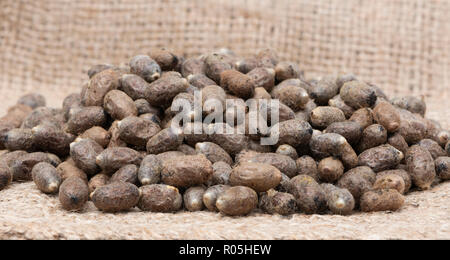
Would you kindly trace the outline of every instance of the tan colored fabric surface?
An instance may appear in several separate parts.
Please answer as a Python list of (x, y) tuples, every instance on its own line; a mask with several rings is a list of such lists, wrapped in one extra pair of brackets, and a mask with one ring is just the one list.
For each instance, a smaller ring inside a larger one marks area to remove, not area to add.
[(393, 94), (422, 94), (428, 96), (449, 96), (450, 74), (450, 2), (445, 0), (321, 0), (317, 1), (303, 0), (191, 0), (187, 1), (161, 0), (103, 0), (99, 1), (83, 0), (1, 0), (0, 6), (0, 89), (4, 102), (0, 103), (1, 112), (24, 92), (33, 90), (46, 92), (52, 106), (60, 105), (63, 97), (71, 92), (76, 91), (87, 78), (84, 73), (91, 65), (103, 62), (115, 63), (126, 62), (130, 56), (140, 53), (147, 53), (157, 47), (168, 47), (181, 54), (194, 55), (224, 46), (233, 48), (239, 55), (252, 55), (259, 49), (269, 46), (278, 50), (282, 59), (297, 61), (310, 77), (335, 72), (352, 72), (364, 79), (378, 84)]
[(116, 214), (107, 214), (99, 213), (90, 201), (82, 213), (69, 213), (61, 209), (57, 197), (50, 197), (39, 192), (32, 183), (16, 184), (0, 193), (0, 239), (254, 239), (258, 240), (263, 239), (450, 239), (450, 183), (447, 182), (429, 191), (409, 194), (404, 207), (400, 211), (364, 214), (360, 213), (350, 216), (315, 215), (309, 216), (298, 214), (286, 217), (254, 213), (247, 217), (232, 218), (209, 212), (183, 213), (172, 214), (132, 212)]
[[(127, 62), (130, 56), (149, 52), (156, 47), (168, 47), (183, 55), (191, 56), (221, 47), (231, 47), (240, 55), (250, 55), (265, 47), (272, 47), (278, 50), (282, 59), (298, 62), (309, 77), (340, 72), (351, 72), (382, 87), (389, 95), (425, 95), (429, 108), (428, 117), (444, 121), (445, 127), (450, 128), (450, 107), (448, 103), (450, 95), (450, 2), (445, 0), (291, 0), (195, 0), (183, 1), (161, 0), (106, 0), (98, 1), (82, 0), (1, 0), (0, 8), (0, 114), (4, 114), (7, 107), (15, 103), (18, 97), (27, 92), (36, 91), (43, 93), (51, 106), (60, 106), (64, 97), (71, 92), (78, 92), (81, 85), (88, 77), (84, 74), (91, 65), (104, 62), (113, 63)], [(110, 215), (99, 214), (90, 203), (83, 214), (68, 213), (60, 210), (56, 199), (39, 193), (31, 183), (13, 185), (0, 193), (0, 238), (118, 238), (219, 239), (324, 238), (450, 238), (449, 182), (430, 191), (409, 195), (406, 206), (399, 212), (391, 213), (358, 214), (350, 217), (296, 215), (290, 218), (255, 214), (246, 218), (230, 218), (207, 212), (170, 214), (133, 213)]]

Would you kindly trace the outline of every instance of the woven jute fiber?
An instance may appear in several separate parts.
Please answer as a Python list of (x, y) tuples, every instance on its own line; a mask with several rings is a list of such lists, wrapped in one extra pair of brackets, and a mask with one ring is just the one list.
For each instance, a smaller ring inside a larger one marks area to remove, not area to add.
[[(428, 117), (442, 121), (445, 127), (450, 128), (450, 107), (448, 103), (450, 95), (450, 1), (426, 0), (292, 0), (195, 0), (183, 1), (161, 0), (76, 0), (0, 0), (0, 115), (22, 95), (29, 92), (39, 92), (45, 95), (50, 106), (59, 107), (67, 94), (80, 91), (80, 87), (87, 79), (86, 72), (90, 66), (99, 63), (125, 63), (132, 55), (149, 53), (156, 48), (167, 47), (179, 55), (192, 56), (223, 47), (231, 47), (238, 55), (249, 56), (266, 47), (277, 49), (281, 59), (298, 62), (308, 78), (343, 72), (350, 72), (381, 87), (391, 96), (406, 95), (423, 95), (428, 104)], [(359, 214), (345, 217), (296, 214), (290, 217), (273, 216), (256, 213), (244, 218), (232, 218), (209, 212), (166, 214), (144, 213), (136, 211), (117, 214), (105, 214), (98, 212), (90, 201), (82, 213), (68, 213), (60, 208), (57, 198), (40, 193), (33, 183), (16, 183), (0, 192), (0, 239), (122, 239), (303, 239), (343, 238), (348, 239), (421, 239), (450, 238), (450, 183), (441, 184), (429, 191), (409, 195), (403, 208), (398, 212)]]

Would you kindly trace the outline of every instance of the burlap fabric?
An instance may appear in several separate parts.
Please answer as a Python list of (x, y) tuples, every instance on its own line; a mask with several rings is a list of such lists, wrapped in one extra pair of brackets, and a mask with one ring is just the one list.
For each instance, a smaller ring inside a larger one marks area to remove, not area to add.
[[(428, 117), (443, 121), (446, 127), (450, 126), (450, 108), (448, 104), (450, 79), (450, 1), (441, 0), (318, 0), (314, 1), (302, 0), (196, 0), (182, 1), (160, 0), (104, 0), (100, 1), (80, 0), (0, 0), (0, 115), (24, 93), (36, 91), (45, 95), (50, 106), (59, 107), (67, 94), (77, 92), (87, 77), (85, 73), (91, 65), (104, 62), (117, 63), (126, 62), (133, 54), (148, 53), (154, 48), (167, 47), (182, 55), (191, 56), (222, 47), (230, 47), (241, 55), (250, 55), (265, 47), (271, 47), (278, 50), (282, 59), (296, 61), (305, 70), (307, 78), (339, 72), (351, 72), (363, 79), (377, 84), (391, 95), (424, 95), (429, 105)], [(82, 214), (67, 213), (61, 210), (56, 199), (39, 193), (32, 183), (14, 185), (0, 193), (0, 238), (179, 238), (192, 239), (215, 238), (264, 238), (450, 238), (449, 184), (442, 185), (430, 191), (410, 195), (403, 210), (392, 214), (386, 213), (360, 214), (348, 217), (295, 215), (289, 218), (256, 214), (246, 218), (230, 218), (207, 212), (170, 214), (132, 213), (107, 215), (97, 212), (90, 203)]]

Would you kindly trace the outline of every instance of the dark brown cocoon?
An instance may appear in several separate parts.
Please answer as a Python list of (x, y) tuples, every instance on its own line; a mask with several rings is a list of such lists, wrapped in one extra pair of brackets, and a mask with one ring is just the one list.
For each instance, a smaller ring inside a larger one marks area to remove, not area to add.
[(167, 151), (169, 152), (164, 152), (157, 155), (156, 156), (157, 159), (161, 161), (161, 163), (166, 161), (169, 160), (174, 159), (178, 157), (185, 156), (185, 154), (179, 151)]
[[(246, 74), (252, 79), (255, 89), (256, 92), (256, 88), (262, 88), (266, 90), (267, 91), (271, 91), (274, 86), (275, 82), (275, 70), (274, 70), (270, 68), (255, 68)], [(245, 72), (240, 71), (244, 74)]]
[(38, 107), (43, 107), (47, 104), (46, 103), (45, 97), (38, 93), (32, 93), (21, 96), (18, 100), (16, 104), (20, 104), (28, 106), (34, 109)]
[(247, 75), (234, 70), (224, 70), (220, 75), (220, 85), (225, 89), (229, 91), (233, 94), (244, 99), (247, 99), (253, 96), (255, 86), (251, 77)]
[(330, 157), (329, 157), (320, 161), (318, 165), (318, 171), (319, 179), (323, 182), (333, 183), (339, 179), (344, 173), (344, 166), (340, 160), (336, 158)]
[(103, 128), (101, 127), (95, 126), (87, 130), (82, 134), (79, 136), (84, 139), (88, 138), (93, 140), (103, 147), (104, 148), (106, 148), (110, 141), (110, 137), (111, 137), (109, 132)]
[(387, 141), (387, 136), (388, 134), (386, 130), (383, 126), (378, 124), (374, 124), (367, 127), (363, 132), (358, 148), (359, 151), (362, 152), (368, 149), (381, 145), (385, 144)]
[(396, 175), (401, 177), (402, 178), (405, 185), (404, 189), (404, 193), (406, 193), (409, 191), (412, 186), (412, 182), (411, 178), (409, 174), (406, 170), (402, 169), (397, 169), (395, 170), (389, 170), (377, 173), (377, 179), (387, 175)]
[(267, 48), (259, 51), (256, 57), (256, 58), (258, 61), (257, 66), (260, 67), (274, 68), (278, 63), (279, 61), (278, 55), (275, 50), (268, 48)]
[(436, 159), (435, 162), (436, 173), (439, 178), (444, 181), (449, 180), (450, 180), (450, 157), (440, 157)]
[(95, 174), (100, 170), (96, 163), (96, 157), (103, 151), (103, 147), (94, 141), (90, 139), (81, 139), (74, 142), (70, 144), (70, 155), (74, 162), (76, 166), (87, 174), (91, 175)]
[(90, 179), (88, 184), (89, 190), (89, 194), (91, 194), (98, 188), (104, 186), (108, 184), (110, 179), (110, 176), (107, 175), (102, 173), (98, 173), (100, 174), (97, 174)]
[(186, 190), (183, 196), (184, 205), (187, 210), (192, 211), (201, 211), (205, 207), (203, 201), (203, 195), (205, 191), (204, 187), (198, 186), (200, 187), (192, 187)]
[(267, 91), (267, 90), (261, 87), (256, 87), (254, 92), (254, 96), (252, 98), (257, 100), (259, 99), (263, 99), (268, 100), (272, 99), (270, 94)]
[(229, 99), (233, 99), (233, 103), (227, 102), (226, 106), (226, 110), (224, 115), (224, 119), (228, 124), (228, 125), (232, 127), (236, 126), (241, 125), (244, 123), (245, 117), (239, 117), (238, 119), (238, 113), (243, 112), (245, 112), (249, 109), (247, 109), (245, 101), (243, 99), (232, 96), (232, 97), (228, 96), (227, 98)]
[(334, 133), (338, 134), (342, 136), (347, 140), (349, 144), (353, 145), (358, 144), (363, 134), (363, 130), (364, 130), (359, 123), (351, 121), (344, 121), (342, 122), (336, 122), (329, 125), (324, 131), (324, 133)]
[(12, 182), (13, 178), (11, 171), (7, 165), (1, 164), (0, 167), (0, 191), (7, 187), (11, 182)]
[(311, 214), (320, 213), (326, 210), (326, 195), (321, 186), (311, 177), (307, 175), (300, 175), (291, 179), (289, 184), (290, 189), (289, 193), (293, 194), (296, 200), (298, 206), (301, 211), (307, 214)]
[(332, 156), (340, 158), (345, 167), (349, 169), (355, 167), (358, 163), (358, 157), (357, 155), (351, 146), (346, 140), (345, 138), (338, 134), (330, 133), (321, 134), (313, 135), (309, 144), (312, 154), (319, 158), (323, 158), (327, 157)]
[[(19, 156), (15, 159), (11, 160), (8, 164), (12, 172), (14, 181), (28, 181), (32, 180), (31, 172), (33, 167), (38, 163), (43, 162), (52, 163), (52, 159), (50, 158), (48, 154), (41, 152), (35, 152), (33, 153), (27, 153)], [(54, 167), (58, 165), (53, 164)]]
[(433, 140), (429, 139), (423, 139), (417, 144), (420, 146), (424, 148), (429, 151), (435, 161), (438, 157), (446, 156), (446, 152), (445, 151), (438, 143)]
[(268, 164), (273, 166), (283, 173), (290, 177), (296, 176), (297, 172), (297, 166), (294, 160), (288, 156), (275, 153), (256, 153), (256, 154), (250, 157), (246, 160), (244, 161), (240, 161), (240, 163), (247, 162), (259, 163)]
[[(6, 132), (14, 128), (20, 127), (25, 119), (29, 116), (30, 113), (32, 113), (32, 108), (28, 106), (20, 104), (17, 104), (9, 108), (6, 115), (0, 118), (0, 137)], [(1, 145), (0, 143), (0, 147), (1, 149)]]
[(87, 75), (91, 78), (98, 73), (108, 69), (113, 69), (114, 67), (114, 65), (108, 64), (97, 64), (93, 66), (87, 71)]
[(343, 111), (347, 119), (348, 119), (352, 116), (355, 111), (352, 107), (348, 105), (341, 99), (340, 95), (336, 95), (336, 96), (328, 101), (328, 105), (332, 107), (335, 107)]
[(430, 188), (436, 176), (435, 165), (434, 161), (429, 151), (417, 145), (413, 145), (415, 146), (411, 146), (406, 154), (405, 158), (408, 170), (414, 184), (422, 190), (426, 190)]
[(397, 190), (400, 194), (404, 194), (405, 192), (405, 183), (402, 177), (398, 175), (394, 174), (388, 174), (381, 176), (377, 176), (377, 178), (373, 186), (374, 191), (375, 190), (388, 189), (393, 189)]
[(81, 95), (77, 93), (75, 93), (68, 95), (63, 101), (62, 108), (62, 112), (64, 115), (64, 119), (67, 121), (69, 119), (71, 111), (73, 111), (79, 109), (83, 106), (81, 103)]
[(281, 174), (281, 180), (280, 184), (274, 189), (280, 192), (289, 192), (290, 188), (289, 186), (290, 184), (290, 178), (286, 175), (282, 173)]
[(412, 113), (419, 114), (422, 116), (424, 116), (426, 112), (426, 103), (424, 102), (424, 98), (420, 99), (416, 97), (410, 96), (406, 96), (408, 97), (396, 98), (392, 99), (392, 104), (398, 107), (409, 111)]
[(162, 164), (160, 160), (158, 159), (156, 155), (148, 155), (143, 158), (143, 159), (139, 168), (138, 173), (138, 178), (141, 184), (144, 185), (155, 184), (159, 182), (161, 178), (161, 174)]
[(173, 212), (177, 211), (181, 208), (182, 204), (182, 197), (179, 192), (178, 189), (172, 186), (161, 184), (153, 184), (151, 185), (147, 185), (140, 188), (141, 196), (137, 205), (140, 209), (144, 211), (161, 212)]
[(41, 151), (46, 151), (54, 153), (58, 155), (63, 156), (68, 155), (70, 151), (70, 143), (74, 141), (75, 137), (74, 135), (67, 133), (62, 130), (55, 127), (55, 126), (43, 124), (32, 128), (32, 136), (34, 144), (37, 148), (38, 146)]
[(110, 177), (110, 183), (119, 181), (126, 182), (136, 185), (138, 184), (138, 168), (137, 166), (133, 164), (129, 164), (122, 167)]
[(112, 148), (107, 148), (96, 157), (96, 162), (99, 167), (107, 174), (113, 174), (122, 167), (128, 164), (140, 165), (142, 160), (142, 155), (138, 152), (132, 149), (125, 147), (114, 147)]
[(226, 190), (218, 197), (216, 202), (216, 206), (222, 214), (233, 216), (240, 216), (247, 215), (257, 207), (258, 203), (258, 196), (256, 192), (250, 188), (243, 186), (236, 186), (230, 188)]
[(230, 155), (223, 149), (218, 145), (214, 143), (208, 142), (205, 142), (201, 143), (197, 143), (195, 146), (197, 153), (204, 154), (208, 160), (210, 160), (214, 165), (214, 163), (222, 161), (230, 165), (234, 162), (233, 161)]
[(161, 69), (160, 67), (153, 59), (146, 55), (137, 55), (130, 60), (130, 69), (131, 73), (135, 74), (141, 77), (147, 81), (147, 82), (151, 82), (156, 80), (160, 77), (161, 73)]
[[(212, 134), (209, 135), (209, 141), (217, 144), (220, 146), (232, 156), (247, 148), (248, 147), (249, 139), (244, 133), (240, 133), (237, 129), (232, 129), (233, 133), (229, 134), (228, 135), (226, 127), (229, 128), (229, 126), (224, 123), (218, 123), (209, 125), (208, 131)], [(219, 133), (213, 129), (218, 129), (223, 127), (223, 133)]]
[(217, 83), (220, 83), (221, 77), (221, 73), (232, 68), (229, 62), (229, 58), (225, 55), (218, 53), (214, 53), (209, 55), (205, 58), (205, 73), (206, 75)]
[(102, 107), (96, 106), (92, 106), (90, 107), (86, 107), (82, 108), (72, 115), (71, 114), (70, 118), (67, 123), (67, 132), (74, 134), (79, 134), (95, 126), (103, 126), (106, 122), (106, 116), (104, 111)]
[(225, 191), (231, 187), (227, 185), (218, 184), (220, 185), (215, 185), (208, 188), (203, 195), (203, 202), (205, 206), (208, 210), (218, 212), (219, 210), (216, 206), (216, 202), (218, 197)]
[(374, 119), (376, 122), (384, 126), (389, 133), (393, 133), (394, 132), (399, 128), (400, 124), (400, 116), (397, 110), (393, 105), (388, 102), (384, 101), (378, 103), (375, 107), (373, 111)]
[(316, 103), (320, 105), (324, 105), (328, 104), (329, 100), (336, 96), (339, 92), (339, 88), (337, 84), (336, 83), (336, 78), (332, 76), (326, 76), (328, 77), (324, 77), (317, 82), (311, 85), (309, 89), (307, 89), (310, 97), (315, 100)]
[(80, 210), (83, 208), (89, 197), (89, 190), (87, 185), (84, 180), (83, 180), (78, 177), (73, 176), (66, 179), (61, 185), (59, 191), (59, 200), (64, 210), (75, 211)]
[(356, 109), (374, 106), (377, 100), (375, 90), (365, 83), (360, 81), (349, 81), (343, 85), (340, 91), (340, 95), (342, 99), (348, 105)]
[(92, 196), (92, 200), (95, 206), (102, 211), (111, 213), (123, 211), (128, 210), (137, 205), (140, 195), (139, 189), (134, 185), (130, 183), (126, 182), (122, 182), (113, 182), (107, 185), (99, 187), (93, 192)]
[(161, 109), (157, 107), (152, 106), (147, 100), (141, 98), (134, 101), (135, 104), (139, 115), (147, 114), (149, 113), (155, 115), (159, 118), (162, 114)]
[(299, 86), (298, 82), (293, 80), (286, 80), (275, 86), (271, 92), (271, 96), (275, 99), (279, 99), (282, 103), (290, 107), (292, 110), (297, 111), (303, 109), (310, 99), (306, 90)]
[(277, 148), (276, 153), (279, 154), (288, 156), (294, 160), (297, 160), (298, 158), (298, 154), (295, 148), (287, 144), (282, 144), (284, 145), (281, 145)]
[(120, 120), (126, 117), (131, 116), (137, 116), (138, 112), (134, 102), (125, 92), (118, 90), (112, 90), (105, 95), (104, 101), (103, 105), (106, 112), (114, 119)]
[(203, 60), (198, 58), (188, 58), (182, 63), (181, 68), (181, 75), (182, 73), (183, 77), (187, 77), (190, 75), (201, 74), (205, 74), (205, 68), (206, 68), (205, 64)]
[(268, 213), (271, 214), (289, 215), (295, 213), (297, 208), (296, 201), (293, 195), (288, 193), (280, 192), (271, 189), (261, 195), (259, 201), (259, 208)]
[(167, 106), (171, 104), (173, 98), (181, 92), (185, 92), (189, 84), (186, 79), (178, 77), (172, 76), (168, 76), (159, 79), (151, 83), (147, 89), (145, 95), (147, 100), (151, 105), (156, 106)]
[[(257, 68), (259, 60), (255, 57), (249, 57), (238, 61), (234, 64), (235, 69), (245, 74), (247, 74), (251, 71)], [(275, 71), (274, 74), (275, 76)]]
[(133, 116), (122, 119), (117, 124), (118, 130), (118, 134), (121, 140), (129, 144), (134, 145), (140, 147), (145, 147), (150, 138), (151, 138), (160, 132), (161, 128), (158, 124), (152, 121), (137, 117)]
[(319, 177), (318, 170), (317, 162), (311, 156), (305, 155), (301, 157), (299, 157), (296, 161), (297, 171), (297, 175), (308, 175), (314, 179), (314, 180), (319, 181)]
[(216, 185), (220, 184), (229, 185), (230, 173), (231, 175), (232, 170), (231, 166), (223, 161), (218, 161), (212, 165), (213, 169), (213, 173), (207, 183), (209, 187), (210, 186)]
[(62, 182), (57, 170), (54, 166), (46, 162), (42, 162), (35, 165), (32, 169), (32, 178), (36, 185), (38, 189), (44, 193), (57, 193)]
[(181, 129), (170, 127), (172, 128), (167, 128), (162, 130), (158, 133), (149, 139), (146, 145), (147, 152), (151, 154), (157, 154), (168, 151), (172, 150), (176, 150), (177, 147), (182, 144), (184, 137)]
[(187, 76), (187, 77), (189, 84), (201, 90), (207, 86), (214, 85), (216, 85), (216, 82), (206, 76), (207, 75), (201, 74), (194, 74)]
[(6, 149), (10, 151), (24, 150), (30, 152), (36, 150), (36, 146), (34, 141), (33, 134), (31, 129), (15, 128), (16, 129), (12, 129), (6, 133), (3, 143)]
[(162, 70), (166, 71), (175, 69), (178, 64), (179, 60), (177, 56), (171, 52), (164, 48), (162, 48), (162, 49), (154, 51), (151, 54), (152, 59), (153, 59), (157, 62), (161, 69)]
[(297, 64), (292, 62), (280, 62), (276, 65), (275, 69), (276, 75), (276, 79), (280, 82), (284, 80), (294, 78), (298, 78), (300, 77), (302, 72)]
[(65, 181), (67, 178), (75, 176), (80, 178), (86, 182), (87, 184), (88, 180), (86, 173), (77, 167), (75, 166), (75, 162), (71, 159), (63, 162), (57, 166), (58, 173), (62, 181)]
[[(196, 121), (191, 123), (186, 124), (183, 128), (184, 135), (184, 139), (187, 144), (192, 146), (196, 146), (194, 145), (199, 142), (204, 142), (209, 140), (209, 136), (205, 133), (205, 129), (207, 129), (207, 125), (201, 122)], [(197, 128), (199, 132), (195, 132)]]
[(271, 165), (262, 163), (258, 163), (242, 162), (232, 170), (230, 177), (230, 184), (233, 186), (245, 186), (249, 187), (258, 192), (264, 192), (277, 186), (278, 186), (281, 180), (281, 173), (278, 169)]
[(120, 74), (112, 69), (108, 69), (100, 72), (94, 75), (89, 81), (86, 87), (81, 95), (81, 101), (83, 105), (88, 107), (91, 106), (102, 106), (105, 95), (110, 91), (119, 88), (119, 80)]
[(397, 132), (397, 133), (388, 138), (388, 144), (389, 144), (394, 147), (398, 150), (402, 152), (403, 154), (407, 154), (406, 153), (409, 148), (408, 144), (405, 140), (402, 135)]
[(385, 211), (396, 211), (401, 208), (404, 203), (404, 196), (400, 194), (397, 190), (393, 189), (384, 189), (382, 190), (378, 190), (366, 192), (361, 198), (360, 206), (362, 211), (366, 212)]
[(338, 182), (337, 185), (338, 187), (346, 189), (351, 193), (357, 203), (358, 203), (361, 196), (366, 192), (372, 189), (374, 183), (376, 179), (376, 175), (370, 168), (365, 166), (360, 166), (362, 167), (357, 167), (350, 170), (345, 173)]
[[(65, 120), (64, 115), (62, 110), (52, 108), (44, 107), (39, 107), (27, 114), (27, 115), (21, 122), (20, 127), (29, 129), (41, 124), (46, 124), (53, 125), (58, 128), (62, 128)], [(16, 111), (18, 109), (13, 109)], [(8, 112), (8, 117), (10, 114)], [(13, 115), (16, 116), (18, 115)]]
[[(278, 130), (279, 139), (278, 143), (279, 145), (286, 144), (290, 145), (294, 147), (297, 147), (301, 145), (306, 144), (310, 141), (312, 134), (313, 129), (309, 123), (301, 120), (295, 119), (284, 121), (279, 123)], [(275, 130), (271, 130), (274, 131), (270, 134), (276, 134)]]
[(374, 123), (373, 114), (372, 110), (368, 108), (363, 108), (356, 110), (349, 119), (349, 121), (351, 121), (359, 123), (362, 128), (364, 129)]
[(346, 189), (342, 189), (337, 187), (332, 184), (325, 183), (320, 185), (324, 190), (326, 194), (327, 200), (327, 204), (328, 208), (332, 213), (342, 215), (350, 215), (355, 207), (355, 201), (352, 194)]
[(400, 122), (400, 126), (397, 132), (402, 135), (408, 144), (414, 144), (425, 138), (427, 131), (427, 127), (426, 123), (420, 115), (414, 114), (408, 111), (409, 110), (399, 109), (400, 118), (401, 118)]
[[(227, 97), (225, 91), (221, 87), (214, 85), (210, 85), (205, 87), (201, 90), (202, 98), (202, 107), (203, 111), (205, 114), (209, 114), (213, 113), (215, 108), (220, 105), (222, 109), (226, 109), (225, 104)], [(220, 112), (222, 111), (217, 111)]]
[(203, 155), (194, 155), (192, 156), (182, 156), (172, 159), (167, 160), (163, 162), (163, 166), (161, 172), (161, 178), (163, 183), (177, 187), (181, 187), (185, 188), (202, 184), (206, 182), (209, 179), (213, 172), (212, 165), (210, 161)]
[(386, 170), (395, 168), (405, 157), (403, 153), (395, 148), (389, 145), (380, 145), (382, 146), (375, 147), (367, 150), (361, 153), (358, 158), (358, 164), (361, 166), (368, 166), (376, 172), (384, 171)]
[(318, 107), (311, 111), (310, 119), (313, 126), (320, 129), (324, 129), (326, 128), (333, 123), (337, 122), (341, 122), (346, 120), (344, 113), (339, 109), (334, 107), (324, 106), (322, 107)]

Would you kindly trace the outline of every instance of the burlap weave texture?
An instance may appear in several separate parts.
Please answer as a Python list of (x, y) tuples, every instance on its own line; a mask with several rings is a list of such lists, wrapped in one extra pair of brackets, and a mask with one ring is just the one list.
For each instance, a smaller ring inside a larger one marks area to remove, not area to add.
[(76, 92), (87, 78), (84, 72), (93, 64), (105, 62), (114, 63), (126, 62), (132, 55), (149, 52), (157, 47), (167, 47), (182, 55), (191, 56), (221, 47), (230, 47), (241, 55), (250, 55), (265, 47), (271, 47), (278, 50), (282, 59), (297, 61), (309, 77), (341, 72), (351, 72), (382, 87), (391, 94), (412, 94), (448, 98), (450, 81), (450, 2), (445, 0), (321, 0), (317, 1), (301, 0), (290, 1), (286, 0), (193, 0), (185, 1), (163, 0), (104, 0), (100, 1), (80, 0), (1, 0), (0, 8), (0, 92), (4, 101), (0, 106), (2, 111), (24, 92), (40, 91), (46, 94), (50, 105), (59, 106), (63, 97), (69, 93)]
[[(79, 91), (87, 77), (86, 72), (93, 64), (127, 62), (132, 55), (151, 52), (155, 48), (166, 47), (181, 55), (192, 56), (222, 47), (229, 47), (244, 56), (255, 54), (260, 48), (271, 47), (278, 50), (281, 59), (298, 62), (308, 78), (342, 72), (350, 72), (381, 87), (390, 95), (424, 95), (429, 106), (428, 116), (443, 121), (444, 126), (450, 127), (450, 19), (450, 1), (446, 0), (197, 0), (75, 0), (0, 0), (0, 116), (23, 94), (34, 91), (44, 94), (49, 105), (59, 107), (67, 94)], [(0, 238), (50, 239), (65, 238), (113, 238), (214, 239), (365, 238), (409, 239), (414, 238), (450, 238), (449, 183), (444, 184), (424, 193), (415, 193), (408, 197), (406, 205), (400, 212), (359, 214), (348, 217), (295, 215), (290, 218), (257, 214), (244, 218), (230, 218), (209, 212), (169, 214), (157, 214), (136, 212), (108, 215), (98, 212), (90, 202), (83, 214), (67, 213), (61, 209), (56, 198), (39, 193), (32, 182), (13, 185), (0, 193)]]

